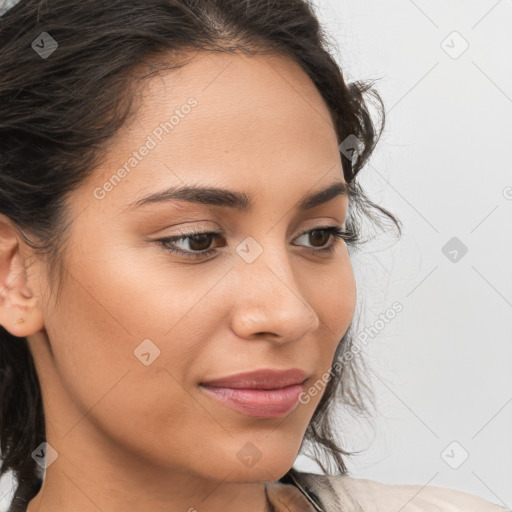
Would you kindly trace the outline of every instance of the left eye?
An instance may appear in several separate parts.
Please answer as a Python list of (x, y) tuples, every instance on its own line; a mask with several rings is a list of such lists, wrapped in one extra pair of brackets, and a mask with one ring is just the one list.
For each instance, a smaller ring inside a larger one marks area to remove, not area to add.
[[(183, 233), (179, 236), (163, 238), (155, 241), (169, 252), (178, 254), (187, 257), (203, 258), (213, 253), (217, 252), (218, 249), (212, 249), (208, 240), (222, 238), (222, 233), (214, 232), (191, 232), (189, 233)], [(342, 239), (347, 241), (351, 239), (351, 233), (343, 230), (335, 226), (319, 227), (305, 232), (298, 236), (297, 239), (308, 235), (315, 243), (320, 242), (320, 248), (315, 248), (315, 245), (306, 249), (316, 254), (329, 253), (334, 252), (335, 248)], [(181, 241), (188, 241), (189, 249), (185, 250), (176, 248), (176, 243)], [(327, 242), (332, 237), (334, 237), (334, 242), (325, 248), (325, 243), (321, 243), (324, 238)]]

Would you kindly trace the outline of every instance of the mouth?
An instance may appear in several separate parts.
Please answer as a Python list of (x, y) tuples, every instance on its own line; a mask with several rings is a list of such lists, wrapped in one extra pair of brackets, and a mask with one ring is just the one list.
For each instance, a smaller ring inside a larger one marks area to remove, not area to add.
[(276, 418), (290, 413), (298, 407), (300, 394), (304, 391), (304, 384), (310, 374), (304, 370), (297, 368), (283, 369), (261, 368), (259, 369), (205, 381), (200, 384), (200, 388), (211, 398), (235, 410), (251, 417), (268, 418)]

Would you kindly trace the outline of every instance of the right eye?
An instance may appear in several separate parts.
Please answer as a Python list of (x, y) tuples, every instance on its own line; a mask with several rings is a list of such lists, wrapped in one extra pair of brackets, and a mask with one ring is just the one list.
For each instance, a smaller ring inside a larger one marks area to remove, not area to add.
[[(217, 252), (217, 249), (209, 249), (211, 244), (206, 242), (211, 239), (218, 239), (222, 237), (222, 233), (214, 232), (193, 232), (189, 233), (183, 233), (179, 236), (169, 237), (162, 239), (156, 240), (166, 251), (187, 257), (202, 258)], [(178, 249), (176, 247), (176, 243), (188, 239), (190, 248), (186, 250)]]

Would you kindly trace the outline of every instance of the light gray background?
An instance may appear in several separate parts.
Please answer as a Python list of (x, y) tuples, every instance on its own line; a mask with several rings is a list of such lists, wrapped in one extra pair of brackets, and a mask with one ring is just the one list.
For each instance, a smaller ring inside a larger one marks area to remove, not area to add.
[[(509, 160), (512, 106), (512, 0), (444, 1), (398, 0), (317, 0), (320, 16), (339, 49), (338, 58), (349, 80), (379, 78), (375, 86), (386, 104), (387, 127), (370, 163), (360, 174), (373, 200), (397, 214), (405, 226), (401, 241), (383, 236), (353, 259), (357, 283), (368, 309), (362, 328), (369, 326), (397, 300), (404, 309), (369, 341), (363, 353), (372, 370), (370, 377), (377, 394), (378, 415), (370, 425), (344, 418), (344, 436), (350, 434), (350, 448), (364, 451), (349, 461), (351, 475), (391, 483), (411, 483), (451, 487), (477, 494), (495, 503), (512, 507), (512, 166)], [(468, 252), (454, 263), (440, 250), (454, 236), (468, 247)], [(317, 471), (307, 458), (300, 456), (296, 467)], [(461, 465), (465, 450), (469, 456)]]
[[(398, 243), (388, 239), (367, 247), (364, 254), (353, 259), (356, 278), (367, 309), (364, 327), (370, 326), (398, 300), (405, 309), (364, 347), (364, 354), (373, 370), (370, 377), (376, 390), (378, 410), (373, 426), (343, 417), (344, 435), (350, 437), (350, 448), (364, 451), (348, 462), (352, 475), (386, 482), (437, 485), (466, 490), (499, 504), (512, 506), (512, 264), (512, 169), (508, 156), (511, 135), (512, 93), (511, 49), (512, 0), (462, 0), (449, 2), (418, 0), (317, 0), (320, 16), (339, 49), (338, 57), (348, 80), (380, 78), (376, 85), (386, 104), (387, 128), (369, 164), (362, 172), (362, 181), (376, 202), (390, 209), (404, 223), (404, 235)], [(468, 252), (454, 264), (440, 250), (454, 235), (468, 247)], [(470, 456), (456, 469), (450, 467), (441, 454), (452, 441), (459, 443), (446, 457), (454, 466), (466, 451)], [(317, 471), (307, 458), (300, 456), (296, 467)], [(1, 511), (7, 508), (8, 492), (0, 502)], [(465, 52), (453, 59), (462, 48), (463, 38), (469, 45)], [(2, 488), (6, 493), (11, 481), (4, 479)]]

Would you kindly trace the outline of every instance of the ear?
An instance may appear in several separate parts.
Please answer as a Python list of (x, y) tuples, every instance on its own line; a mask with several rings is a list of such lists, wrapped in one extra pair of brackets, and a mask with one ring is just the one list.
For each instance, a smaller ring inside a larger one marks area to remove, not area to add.
[(32, 289), (33, 272), (29, 272), (31, 265), (23, 254), (20, 236), (9, 217), (0, 214), (0, 324), (13, 335), (19, 337), (25, 337), (44, 329), (43, 317), (36, 289)]

